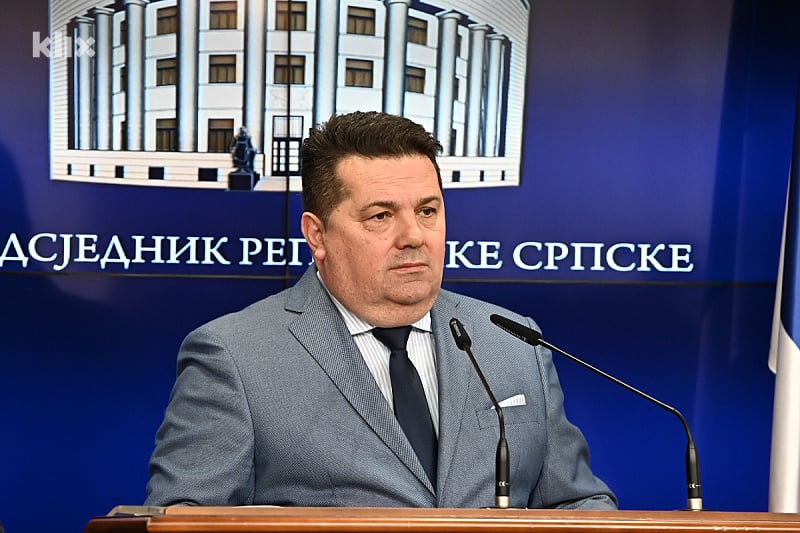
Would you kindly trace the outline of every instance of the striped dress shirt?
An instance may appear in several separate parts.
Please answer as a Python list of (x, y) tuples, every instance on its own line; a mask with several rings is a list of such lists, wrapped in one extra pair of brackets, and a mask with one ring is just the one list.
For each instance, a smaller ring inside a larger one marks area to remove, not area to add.
[[(359, 350), (381, 391), (393, 409), (393, 396), (389, 370), (390, 350), (370, 332), (374, 327), (350, 311), (328, 291), (333, 302), (343, 319)], [(407, 344), (408, 354), (420, 377), (435, 430), (438, 436), (439, 417), (438, 400), (438, 384), (430, 311), (413, 325)]]

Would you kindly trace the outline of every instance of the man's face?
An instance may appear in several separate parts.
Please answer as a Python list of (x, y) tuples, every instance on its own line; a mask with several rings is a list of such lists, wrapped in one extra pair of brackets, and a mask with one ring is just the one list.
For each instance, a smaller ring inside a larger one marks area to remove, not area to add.
[(369, 158), (351, 156), (338, 163), (337, 174), (347, 192), (345, 199), (336, 207), (325, 224), (315, 215), (307, 212), (303, 214), (302, 226), (304, 235), (311, 246), (315, 262), (325, 284), (335, 297), (364, 320), (376, 326), (388, 327), (412, 323), (429, 311), (438, 295), (442, 279), (445, 250), (445, 209), (436, 171), (431, 161), (426, 156), (407, 156), (388, 158)]

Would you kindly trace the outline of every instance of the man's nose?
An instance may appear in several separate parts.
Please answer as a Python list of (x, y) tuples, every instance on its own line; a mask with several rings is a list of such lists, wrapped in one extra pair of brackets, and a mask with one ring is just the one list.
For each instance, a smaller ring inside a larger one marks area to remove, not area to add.
[(423, 230), (415, 213), (402, 216), (398, 218), (398, 247), (402, 248), (409, 247), (420, 247), (424, 241)]

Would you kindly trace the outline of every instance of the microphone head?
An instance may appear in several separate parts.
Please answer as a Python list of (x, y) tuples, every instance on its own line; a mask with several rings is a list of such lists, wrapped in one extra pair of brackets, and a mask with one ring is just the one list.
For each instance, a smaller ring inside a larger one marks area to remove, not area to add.
[(451, 318), (449, 323), (452, 334), (458, 348), (462, 351), (471, 346), (471, 340), (460, 321), (456, 318)]
[(496, 325), (508, 333), (533, 346), (538, 346), (542, 338), (542, 334), (519, 323), (502, 316), (496, 314), (492, 314), (489, 319)]

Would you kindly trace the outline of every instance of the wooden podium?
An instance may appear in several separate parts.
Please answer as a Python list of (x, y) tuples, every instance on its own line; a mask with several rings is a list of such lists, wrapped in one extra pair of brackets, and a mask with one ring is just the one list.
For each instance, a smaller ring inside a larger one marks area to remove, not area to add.
[(111, 516), (94, 518), (86, 527), (85, 533), (134, 533), (157, 532), (185, 533), (202, 532), (206, 533), (313, 532), (362, 533), (425, 532), (560, 533), (655, 533), (678, 532), (682, 533), (759, 532), (800, 532), (800, 514), (698, 511), (594, 511), (499, 509), (348, 508), (279, 507), (167, 507), (162, 514), (147, 516)]

